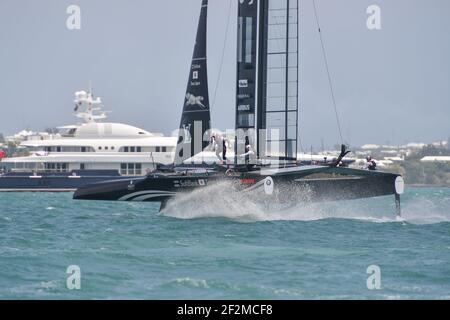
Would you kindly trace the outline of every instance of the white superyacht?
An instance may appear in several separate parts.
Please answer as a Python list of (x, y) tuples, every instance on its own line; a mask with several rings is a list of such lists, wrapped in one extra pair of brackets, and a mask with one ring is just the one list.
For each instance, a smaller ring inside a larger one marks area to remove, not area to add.
[(32, 138), (22, 142), (20, 146), (29, 150), (29, 156), (4, 158), (0, 164), (0, 191), (72, 191), (86, 184), (108, 180), (114, 180), (146, 175), (158, 166), (172, 163), (177, 141), (177, 137), (166, 137), (161, 134), (155, 134), (127, 124), (102, 122), (107, 116), (103, 110), (101, 98), (93, 96), (91, 92), (81, 91), (75, 93), (75, 115), (82, 120), (80, 124), (60, 127), (58, 134), (46, 137)]

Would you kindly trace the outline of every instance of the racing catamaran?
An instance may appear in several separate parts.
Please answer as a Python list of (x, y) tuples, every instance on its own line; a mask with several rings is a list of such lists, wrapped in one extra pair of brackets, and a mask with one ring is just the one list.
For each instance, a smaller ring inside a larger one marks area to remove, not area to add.
[(169, 200), (178, 195), (192, 192), (221, 182), (239, 192), (247, 192), (262, 197), (264, 203), (271, 202), (287, 205), (302, 202), (344, 200), (394, 195), (396, 204), (396, 213), (400, 216), (400, 196), (403, 192), (404, 182), (400, 175), (383, 172), (346, 168), (341, 160), (349, 153), (344, 145), (337, 160), (327, 165), (303, 165), (297, 162), (298, 115), (298, 19), (299, 15), (298, 0), (282, 0), (238, 1), (238, 12), (236, 106), (236, 126), (233, 161), (223, 164), (192, 163), (192, 157), (201, 153), (210, 145), (212, 135), (207, 76), (206, 42), (208, 0), (202, 0), (200, 19), (180, 125), (180, 132), (173, 165), (159, 169), (144, 177), (97, 183), (79, 188), (74, 195), (74, 199), (96, 200), (144, 201), (160, 202), (163, 210)]

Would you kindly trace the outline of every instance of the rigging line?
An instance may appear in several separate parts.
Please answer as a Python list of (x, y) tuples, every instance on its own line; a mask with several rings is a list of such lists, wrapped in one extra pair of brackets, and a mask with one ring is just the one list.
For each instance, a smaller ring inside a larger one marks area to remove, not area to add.
[(300, 145), (300, 150), (304, 155), (305, 153), (303, 146), (301, 135), (298, 135), (298, 141)]
[(331, 93), (332, 100), (334, 108), (337, 124), (341, 141), (342, 144), (344, 144), (344, 141), (341, 126), (337, 105), (334, 92), (333, 83), (332, 81), (327, 58), (325, 47), (323, 39), (317, 10), (316, 4), (316, 0), (312, 0), (314, 11), (316, 21), (318, 29), (322, 50), (323, 55), (329, 84)]
[(229, 32), (229, 28), (231, 17), (231, 12), (233, 0), (230, 0), (229, 8), (228, 13), (228, 20), (227, 22), (225, 34), (223, 47), (221, 61), (219, 69), (219, 71), (215, 88), (211, 107), (210, 108), (211, 112), (215, 105), (218, 89), (222, 74), (223, 68), (226, 49), (226, 46)]

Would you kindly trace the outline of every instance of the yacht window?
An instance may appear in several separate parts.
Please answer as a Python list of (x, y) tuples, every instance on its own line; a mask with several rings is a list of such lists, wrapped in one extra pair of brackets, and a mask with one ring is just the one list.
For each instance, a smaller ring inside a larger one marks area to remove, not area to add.
[(130, 147), (130, 152), (135, 152), (135, 147)]
[(103, 150), (102, 149), (101, 145), (100, 147), (98, 147), (99, 150)]
[(86, 147), (81, 147), (81, 152), (86, 152), (86, 150), (87, 152)]
[(56, 149), (56, 152), (61, 152), (61, 148), (59, 145)]
[(110, 148), (107, 146), (106, 145), (105, 150), (108, 150)]
[(137, 151), (136, 149), (136, 152), (142, 152), (142, 148), (140, 147), (136, 147)]
[(48, 172), (67, 172), (69, 167), (70, 166), (66, 163), (46, 163), (45, 166), (45, 170)]
[(116, 148), (113, 146), (111, 146), (111, 150), (114, 150)]
[(56, 166), (56, 171), (59, 172), (65, 172), (66, 170), (66, 164), (57, 163)]
[(160, 152), (160, 147), (156, 147), (156, 152)]
[(135, 174), (137, 175), (141, 175), (142, 173), (142, 164), (136, 164), (135, 169)]
[(82, 163), (80, 165), (80, 170), (85, 170), (85, 165), (86, 164)]
[(167, 148), (166, 147), (162, 147), (162, 152), (167, 152)]
[(142, 175), (142, 164), (140, 163), (122, 163), (121, 166), (120, 174), (123, 175), (131, 175), (129, 176), (138, 175)]

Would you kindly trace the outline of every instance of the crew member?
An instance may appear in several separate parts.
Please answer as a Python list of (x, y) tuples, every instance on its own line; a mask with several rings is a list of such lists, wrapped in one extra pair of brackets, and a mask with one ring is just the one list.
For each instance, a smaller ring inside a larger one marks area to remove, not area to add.
[[(219, 160), (221, 164), (222, 163), (227, 160), (226, 157), (226, 139), (219, 134), (214, 134), (211, 139), (212, 139), (213, 148), (215, 151), (216, 156)], [(221, 153), (222, 155), (222, 156), (220, 155)]]
[(375, 161), (370, 157), (372, 156), (369, 156), (365, 159), (367, 160), (366, 164), (366, 168), (369, 170), (374, 171), (372, 170), (377, 170), (377, 165)]
[(225, 138), (224, 137), (222, 141), (223, 141), (222, 155), (223, 161), (225, 161), (226, 163), (227, 159), (226, 157), (227, 149), (227, 139)]
[(244, 153), (245, 159), (245, 164), (248, 166), (250, 162), (250, 157), (254, 155), (254, 152), (249, 140), (249, 138), (247, 135), (245, 138), (245, 155)]

